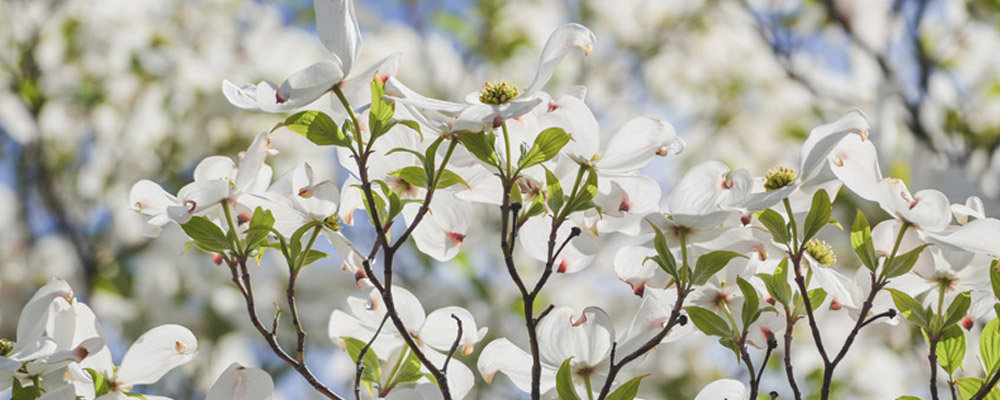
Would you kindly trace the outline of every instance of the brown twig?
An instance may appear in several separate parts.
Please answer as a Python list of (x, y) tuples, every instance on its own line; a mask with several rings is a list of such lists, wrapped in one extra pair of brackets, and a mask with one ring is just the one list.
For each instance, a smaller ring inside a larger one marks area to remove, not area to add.
[[(366, 354), (379, 335), (386, 322), (388, 319), (388, 314), (386, 314), (377, 328), (372, 337), (360, 351), (358, 357), (355, 361), (356, 373), (354, 385), (354, 391), (356, 400), (360, 400), (360, 383), (363, 375), (364, 369), (363, 361)], [(401, 352), (400, 357), (404, 356)]]

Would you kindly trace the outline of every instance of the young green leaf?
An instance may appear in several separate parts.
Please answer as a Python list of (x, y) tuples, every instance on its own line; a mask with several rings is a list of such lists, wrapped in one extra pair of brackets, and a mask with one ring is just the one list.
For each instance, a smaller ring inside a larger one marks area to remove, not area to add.
[(570, 136), (561, 128), (553, 127), (544, 130), (537, 136), (531, 148), (521, 159), (518, 166), (519, 169), (524, 169), (549, 160), (555, 157), (559, 152), (570, 140)]
[(832, 205), (828, 195), (825, 190), (819, 190), (814, 194), (811, 207), (806, 217), (803, 227), (803, 234), (801, 239), (801, 243), (806, 243), (819, 232), (821, 228), (827, 224), (830, 220), (832, 209)]
[(266, 240), (268, 234), (275, 221), (273, 214), (269, 210), (265, 210), (261, 207), (257, 207), (252, 215), (246, 235), (246, 248), (251, 249), (256, 248), (262, 245)]
[(979, 341), (980, 356), (987, 374), (992, 374), (1000, 364), (1000, 319), (992, 319), (983, 330)]
[(926, 330), (931, 331), (930, 320), (930, 311), (924, 308), (920, 303), (904, 292), (894, 289), (886, 289), (889, 290), (894, 303), (899, 312), (909, 321)]
[(416, 355), (411, 351), (409, 351), (405, 359), (400, 365), (395, 375), (389, 385), (390, 387), (405, 383), (414, 382), (425, 376), (421, 371), (422, 366)]
[(695, 269), (692, 275), (691, 282), (695, 285), (704, 285), (714, 275), (722, 269), (735, 257), (745, 257), (738, 253), (730, 251), (721, 250), (708, 253), (697, 258)]
[(788, 227), (783, 217), (776, 211), (769, 209), (765, 209), (758, 215), (758, 219), (768, 230), (771, 234), (774, 241), (789, 246), (790, 236)]
[(545, 168), (546, 174), (546, 183), (548, 199), (547, 203), (550, 210), (553, 214), (557, 214), (564, 203), (564, 194), (559, 179), (547, 168)]
[(677, 280), (679, 280), (677, 269), (676, 261), (668, 245), (664, 233), (654, 224), (650, 223), (655, 233), (654, 242), (654, 247), (658, 255), (654, 259), (661, 268), (670, 276)]
[(871, 233), (871, 229), (867, 220), (863, 213), (857, 209), (857, 214), (852, 227), (850, 236), (853, 249), (865, 267), (867, 267), (870, 271), (875, 272), (878, 264), (878, 257), (875, 250)]
[(971, 305), (971, 300), (969, 292), (964, 292), (955, 297), (945, 313), (945, 319), (942, 328), (946, 328), (952, 325), (955, 325), (965, 317)]
[(572, 373), (570, 365), (571, 358), (567, 358), (562, 364), (556, 374), (556, 387), (558, 395), (561, 400), (580, 400), (575, 390), (572, 380)]
[(952, 325), (945, 329), (936, 346), (936, 351), (938, 362), (945, 370), (949, 376), (953, 375), (956, 369), (960, 367), (965, 356), (966, 348), (966, 342), (963, 329), (957, 325)]
[(611, 392), (606, 399), (609, 400), (633, 400), (637, 395), (641, 380), (649, 375), (644, 375), (638, 376), (630, 380), (618, 387), (615, 391)]
[(900, 276), (907, 273), (912, 269), (919, 257), (921, 252), (931, 244), (923, 244), (904, 254), (895, 257), (887, 262), (884, 271), (885, 278), (889, 279)]
[(196, 246), (207, 252), (214, 253), (222, 253), (232, 249), (232, 244), (229, 240), (224, 232), (215, 224), (205, 217), (199, 216), (193, 216), (187, 223), (180, 225), (185, 233), (194, 241)]
[(760, 316), (759, 303), (759, 296), (756, 289), (747, 281), (741, 277), (737, 277), (737, 282), (741, 292), (744, 297), (744, 302), (742, 308), (743, 331), (746, 331), (756, 320)]
[(499, 159), (496, 153), (495, 147), (495, 138), (492, 134), (480, 133), (464, 133), (459, 135), (459, 139), (466, 149), (480, 160), (487, 164), (495, 167), (499, 166)]
[(333, 145), (347, 147), (351, 146), (351, 139), (342, 132), (334, 121), (325, 113), (318, 111), (311, 110), (309, 111), (303, 111), (290, 116), (284, 121), (273, 128), (272, 133), (276, 128), (284, 127), (305, 137), (317, 145)]
[(424, 188), (428, 187), (426, 171), (422, 168), (417, 166), (408, 166), (389, 173), (389, 175), (402, 179), (407, 183), (413, 186)]
[(379, 79), (373, 79), (370, 84), (371, 92), (371, 100), (369, 112), (370, 126), (374, 131), (377, 126), (387, 123), (394, 116), (394, 104), (387, 103), (383, 98), (384, 94), (384, 83)]
[(764, 281), (768, 294), (778, 303), (788, 307), (791, 300), (791, 288), (787, 278), (788, 263), (788, 259), (784, 258), (777, 266), (773, 274), (767, 274), (761, 273), (757, 275)]
[(456, 185), (460, 184), (466, 187), (469, 187), (469, 184), (460, 176), (454, 172), (446, 169), (442, 172), (436, 187), (439, 189), (447, 188)]
[[(381, 379), (381, 371), (377, 356), (372, 348), (369, 348), (364, 355), (362, 362), (364, 369), (362, 376), (363, 381), (375, 383), (379, 383)], [(341, 338), (344, 342), (347, 351), (352, 360), (356, 362), (361, 354), (361, 350), (366, 346), (366, 342), (346, 336)]]
[(691, 320), (697, 328), (707, 335), (712, 336), (717, 336), (723, 338), (731, 338), (734, 334), (734, 327), (730, 327), (726, 321), (711, 311), (697, 306), (689, 306), (684, 308)]

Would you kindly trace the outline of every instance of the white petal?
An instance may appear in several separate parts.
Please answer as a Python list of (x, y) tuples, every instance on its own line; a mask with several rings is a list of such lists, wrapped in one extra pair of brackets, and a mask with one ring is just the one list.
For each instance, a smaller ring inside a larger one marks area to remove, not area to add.
[[(531, 392), (531, 371), (532, 359), (530, 355), (505, 338), (501, 338), (490, 342), (483, 350), (478, 359), (477, 367), (486, 382), (491, 383), (496, 372), (502, 372), (521, 390), (525, 392)], [(543, 364), (542, 374), (540, 384), (542, 392), (547, 392), (555, 387), (555, 372), (552, 367)]]
[(534, 79), (524, 92), (524, 95), (530, 95), (544, 87), (551, 78), (560, 62), (574, 48), (579, 48), (586, 54), (591, 53), (593, 44), (597, 41), (595, 35), (587, 28), (582, 25), (574, 23), (568, 23), (557, 29), (551, 34), (543, 48)]
[(363, 269), (363, 263), (366, 258), (361, 252), (356, 249), (353, 245), (342, 233), (333, 231), (328, 229), (323, 229), (324, 234), (341, 258), (344, 265), (349, 270), (353, 272)]
[(568, 154), (576, 155), (589, 160), (597, 153), (600, 142), (600, 129), (596, 118), (592, 112), (581, 99), (568, 95), (564, 95), (555, 100), (550, 100), (545, 108), (546, 112), (539, 114), (539, 127), (543, 129), (551, 127), (561, 127), (572, 137), (572, 141), (565, 146), (563, 151)]
[(177, 198), (165, 191), (160, 185), (148, 180), (141, 180), (133, 185), (129, 194), (129, 203), (133, 206), (136, 211), (148, 216), (152, 216), (165, 214), (167, 207), (178, 204)]
[(942, 230), (948, 226), (952, 218), (950, 203), (944, 194), (935, 190), (922, 190), (911, 196), (904, 183), (897, 179), (884, 179), (880, 185), (880, 206), (894, 216), (910, 222), (923, 230), (932, 232)]
[(801, 148), (800, 155), (801, 159), (799, 172), (801, 182), (809, 181), (819, 174), (829, 153), (843, 138), (852, 133), (859, 135), (863, 138), (867, 138), (869, 126), (867, 120), (861, 111), (855, 109), (850, 111), (834, 122), (817, 127), (812, 130)]
[(701, 390), (695, 398), (695, 400), (748, 400), (749, 396), (748, 390), (742, 382), (731, 379), (720, 379), (711, 383)]
[[(370, 84), (373, 79), (378, 79), (384, 82), (388, 77), (395, 76), (398, 70), (399, 60), (402, 54), (397, 52), (383, 58), (362, 71), (357, 73), (346, 79), (341, 83), (341, 88), (349, 104), (356, 109), (360, 109), (371, 103), (371, 92)], [(338, 112), (344, 112), (342, 103), (337, 99), (331, 99), (332, 108)]]
[(615, 337), (613, 328), (610, 319), (604, 311), (596, 307), (587, 307), (580, 316), (575, 316), (572, 309), (565, 307), (559, 307), (550, 312), (539, 324), (538, 329), (541, 356), (547, 362), (554, 365), (560, 364), (567, 358), (573, 358), (571, 364), (575, 370), (582, 368), (591, 368), (598, 365), (608, 357)]
[(460, 103), (439, 100), (427, 97), (420, 94), (404, 85), (396, 77), (389, 77), (385, 83), (385, 90), (388, 98), (398, 103), (412, 106), (420, 110), (429, 110), (441, 112), (454, 117), (461, 113), (469, 105)]
[(346, 76), (359, 57), (362, 47), (362, 38), (352, 0), (318, 0), (313, 3), (316, 17), (316, 27), (317, 33), (322, 43), (334, 56), (338, 61), (342, 70), (342, 76)]
[(18, 320), (16, 334), (17, 342), (10, 353), (12, 357), (26, 351), (30, 348), (34, 348), (42, 336), (50, 317), (51, 305), (56, 298), (72, 299), (73, 295), (72, 289), (67, 282), (60, 278), (52, 277), (47, 283), (35, 293), (22, 310)]
[(303, 107), (315, 101), (343, 79), (343, 72), (336, 62), (330, 61), (320, 61), (294, 74), (287, 79), (278, 87), (269, 83), (258, 85), (257, 90), (257, 100), (263, 111), (268, 112), (285, 112)]
[(845, 186), (860, 197), (870, 201), (877, 201), (879, 194), (878, 184), (882, 180), (882, 176), (875, 148), (871, 141), (864, 140), (858, 135), (847, 135), (831, 152), (829, 156), (829, 162), (832, 172), (843, 182)]
[(124, 385), (133, 385), (150, 384), (155, 382), (172, 369), (191, 360), (197, 352), (197, 340), (191, 331), (179, 325), (168, 324), (156, 327), (148, 331), (138, 338), (125, 354), (118, 372), (118, 381)]
[[(253, 185), (260, 175), (260, 172), (264, 164), (270, 144), (270, 136), (266, 131), (262, 131), (257, 134), (240, 161), (237, 174), (234, 181), (236, 191), (241, 193), (250, 191), (249, 188)], [(271, 183), (267, 181), (265, 184)], [(270, 178), (269, 173), (267, 178)]]
[(981, 219), (986, 218), (982, 200), (976, 196), (971, 196), (966, 200), (965, 204), (952, 204), (951, 209), (955, 217), (959, 224), (963, 225), (968, 222), (970, 217), (977, 219)]
[(237, 167), (233, 160), (228, 157), (220, 156), (209, 156), (200, 161), (196, 167), (193, 174), (194, 181), (222, 180), (227, 181), (232, 180), (237, 171)]
[(269, 374), (260, 369), (244, 367), (237, 363), (232, 363), (223, 373), (212, 386), (206, 396), (205, 400), (268, 400), (273, 397), (274, 387), (273, 381)]
[(448, 352), (455, 341), (458, 327), (453, 315), (462, 321), (462, 337), (460, 338), (458, 351), (462, 354), (470, 354), (473, 350), (474, 345), (486, 334), (485, 329), (478, 329), (473, 316), (469, 311), (460, 307), (450, 306), (437, 309), (428, 315), (419, 335), (423, 343), (443, 352)]
[[(456, 197), (453, 193), (445, 191), (437, 191), (434, 197), (428, 213), (414, 230), (412, 236), (419, 250), (439, 261), (445, 261), (449, 260), (457, 255), (464, 241), (473, 218), (473, 210), (471, 204)], [(417, 211), (418, 206), (412, 203), (403, 209), (404, 219), (408, 225), (412, 223)]]
[(651, 248), (639, 246), (627, 246), (622, 248), (615, 254), (614, 264), (615, 272), (620, 279), (630, 285), (634, 293), (641, 296), (647, 285), (657, 287), (661, 287), (666, 285), (669, 279), (666, 273), (652, 260), (647, 260), (648, 257), (656, 256), (656, 252)]
[(668, 122), (647, 117), (638, 117), (629, 121), (616, 132), (608, 141), (600, 157), (595, 163), (599, 170), (610, 173), (625, 173), (639, 170), (649, 164), (655, 156), (676, 152), (682, 142), (677, 136), (672, 126)]
[(257, 94), (257, 85), (247, 84), (239, 87), (227, 80), (223, 80), (222, 85), (222, 91), (227, 100), (233, 105), (239, 108), (252, 111), (260, 111), (256, 96)]
[(76, 394), (74, 385), (70, 384), (66, 384), (61, 386), (56, 389), (48, 390), (45, 394), (38, 398), (38, 400), (76, 400)]
[(928, 231), (927, 235), (937, 242), (945, 243), (967, 251), (991, 255), (995, 257), (1000, 257), (1000, 243), (997, 239), (1000, 235), (1000, 220), (993, 218), (987, 218), (973, 220), (959, 227), (931, 233)]

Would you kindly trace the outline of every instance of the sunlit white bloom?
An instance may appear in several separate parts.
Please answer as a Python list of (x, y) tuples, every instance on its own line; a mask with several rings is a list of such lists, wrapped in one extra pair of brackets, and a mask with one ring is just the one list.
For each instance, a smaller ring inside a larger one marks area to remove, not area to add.
[(745, 385), (739, 381), (731, 379), (721, 379), (713, 382), (703, 388), (694, 399), (697, 400), (749, 400), (749, 392)]
[[(394, 286), (392, 290), (393, 297), (399, 317), (426, 356), (439, 368), (443, 365), (447, 354), (458, 335), (457, 317), (462, 323), (462, 334), (458, 342), (460, 352), (467, 355), (473, 351), (475, 345), (485, 337), (488, 328), (478, 328), (472, 314), (464, 308), (452, 306), (440, 308), (427, 315), (418, 298), (405, 289)], [(377, 290), (372, 290), (366, 298), (353, 296), (348, 298), (349, 314), (336, 309), (331, 315), (328, 330), (330, 339), (343, 346), (343, 338), (348, 337), (367, 342), (371, 340), (386, 315), (387, 310)], [(381, 360), (396, 360), (400, 357), (405, 357), (409, 350), (403, 338), (396, 329), (388, 328), (382, 330), (372, 344), (372, 349)], [(458, 360), (452, 360), (447, 371), (449, 384), (453, 395), (461, 399), (474, 386), (474, 378), (468, 367)]]
[(172, 324), (166, 324), (151, 329), (139, 337), (127, 351), (119, 366), (115, 367), (109, 358), (98, 365), (92, 366), (95, 370), (103, 375), (111, 392), (97, 398), (101, 400), (127, 398), (127, 394), (134, 385), (147, 385), (157, 382), (169, 371), (190, 361), (197, 353), (197, 340), (191, 331), (184, 327)]
[(398, 103), (417, 110), (423, 115), (425, 123), (432, 127), (435, 131), (443, 133), (468, 131), (478, 132), (500, 127), (505, 121), (519, 117), (529, 112), (543, 101), (535, 95), (551, 78), (558, 65), (574, 47), (581, 49), (585, 54), (589, 54), (596, 39), (590, 29), (578, 24), (570, 23), (562, 26), (554, 31), (544, 46), (534, 80), (523, 93), (513, 89), (510, 98), (505, 98), (495, 104), (481, 101), (482, 92), (475, 92), (466, 96), (465, 103), (458, 103), (428, 98), (407, 87), (397, 80), (390, 77), (386, 83), (386, 92), (389, 98)]
[(274, 386), (272, 378), (264, 371), (258, 368), (245, 367), (237, 363), (232, 363), (219, 377), (209, 390), (205, 398), (207, 400), (269, 400), (273, 398)]
[(372, 77), (383, 79), (396, 73), (399, 55), (395, 54), (388, 56), (366, 70), (351, 76), (352, 71), (360, 55), (362, 47), (362, 39), (352, 0), (318, 0), (314, 2), (317, 33), (322, 43), (331, 53), (333, 60), (319, 61), (292, 75), (279, 85), (266, 81), (253, 85), (238, 86), (225, 79), (222, 84), (222, 92), (233, 105), (248, 110), (271, 112), (284, 112), (300, 108), (309, 104), (339, 85), (346, 94), (350, 93), (352, 98), (358, 98), (355, 92), (363, 92)]

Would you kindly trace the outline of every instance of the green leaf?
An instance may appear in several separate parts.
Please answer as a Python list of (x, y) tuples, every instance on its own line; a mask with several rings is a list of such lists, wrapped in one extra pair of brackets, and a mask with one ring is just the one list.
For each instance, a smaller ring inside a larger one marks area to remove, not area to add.
[(981, 335), (979, 344), (980, 356), (984, 365), (987, 374), (992, 374), (997, 368), (1000, 361), (1000, 319), (992, 319), (983, 330)]
[(495, 146), (495, 135), (480, 132), (478, 133), (463, 133), (458, 136), (460, 141), (470, 153), (480, 160), (490, 165), (495, 167), (499, 166), (499, 159), (496, 153)]
[(819, 288), (808, 291), (808, 297), (810, 304), (814, 309), (823, 303), (827, 295), (827, 294), (822, 288)]
[(592, 200), (597, 192), (597, 174), (595, 170), (590, 169), (587, 179), (575, 197), (571, 199), (569, 203), (563, 211), (565, 216), (578, 211), (584, 211), (596, 207)]
[[(956, 386), (958, 387), (960, 396), (963, 400), (971, 399), (980, 388), (985, 384), (984, 380), (980, 378), (969, 377), (956, 380)], [(1000, 400), (1000, 391), (994, 389), (985, 396), (984, 400)]]
[(966, 341), (963, 329), (957, 325), (951, 325), (945, 329), (936, 346), (936, 351), (938, 362), (951, 377), (954, 374), (955, 370), (961, 366), (965, 356), (966, 348)]
[[(381, 379), (381, 371), (377, 356), (371, 347), (366, 352), (362, 361), (364, 369), (362, 376), (362, 381), (374, 383), (379, 383)], [(354, 338), (346, 337), (340, 337), (344, 342), (347, 351), (352, 360), (356, 363), (361, 353), (361, 351), (366, 345), (366, 343)]]
[(310, 249), (309, 253), (306, 254), (306, 257), (300, 267), (303, 267), (321, 259), (330, 257), (328, 254), (320, 251)]
[(995, 259), (991, 262), (990, 271), (990, 278), (992, 290), (996, 298), (1000, 299), (1000, 270), (998, 270), (998, 264), (1000, 261)]
[(962, 318), (966, 316), (971, 304), (971, 301), (969, 292), (964, 292), (957, 295), (949, 306), (945, 314), (945, 319), (942, 328), (947, 328), (958, 323)]
[(871, 229), (867, 220), (863, 213), (857, 209), (857, 214), (852, 227), (850, 236), (853, 249), (865, 267), (867, 267), (870, 271), (875, 272), (878, 265), (878, 257), (875, 250), (871, 233)]
[(425, 375), (421, 371), (421, 364), (419, 360), (412, 351), (409, 351), (404, 361), (402, 361), (396, 374), (393, 378), (389, 385), (391, 387), (399, 384), (417, 381)]
[(747, 281), (741, 277), (737, 277), (737, 282), (741, 292), (744, 297), (744, 302), (742, 308), (742, 312), (743, 332), (747, 331), (750, 326), (760, 317), (759, 302), (759, 296), (756, 289)]
[(556, 387), (558, 395), (561, 400), (580, 400), (575, 390), (572, 380), (572, 373), (570, 365), (571, 358), (567, 358), (562, 364), (556, 374)]
[(641, 380), (649, 375), (645, 374), (634, 378), (621, 385), (606, 397), (607, 400), (633, 400), (637, 395)]
[(394, 116), (394, 104), (390, 104), (384, 101), (383, 97), (385, 93), (384, 88), (384, 83), (379, 79), (373, 79), (370, 84), (371, 92), (371, 103), (369, 113), (370, 126), (374, 132), (374, 127), (387, 123)]
[(654, 245), (657, 255), (654, 259), (660, 267), (662, 269), (670, 276), (677, 280), (679, 280), (677, 269), (676, 261), (667, 243), (665, 236), (659, 228), (655, 224), (650, 223), (655, 232)]
[(784, 258), (777, 266), (773, 274), (767, 274), (761, 273), (757, 275), (764, 281), (768, 294), (778, 303), (788, 307), (791, 299), (791, 288), (788, 282), (787, 276), (788, 264), (788, 259)]
[(389, 173), (389, 175), (399, 178), (405, 181), (409, 184), (413, 186), (424, 188), (428, 187), (427, 180), (427, 176), (426, 172), (423, 168), (416, 166), (408, 166)]
[(545, 167), (547, 192), (548, 198), (547, 203), (550, 210), (553, 214), (557, 214), (565, 202), (563, 190), (560, 182), (556, 176), (547, 168)]
[[(302, 248), (302, 238), (309, 230), (321, 225), (322, 225), (322, 221), (310, 221), (297, 229), (293, 234), (289, 240), (291, 249), (290, 255), (294, 258), (297, 258)], [(380, 199), (376, 194), (375, 198)]]
[(123, 393), (128, 397), (137, 398), (137, 399), (146, 400), (146, 397), (143, 395), (138, 393), (126, 391), (126, 392)]
[(95, 392), (96, 397), (106, 394), (110, 391), (110, 387), (102, 374), (95, 370), (91, 368), (86, 368), (85, 370), (89, 375), (91, 377), (94, 384)]
[(974, 396), (974, 395), (981, 387), (985, 382), (980, 378), (969, 377), (967, 378), (961, 378), (956, 381), (956, 386), (958, 387), (960, 396), (963, 400), (967, 400)]
[(351, 140), (348, 136), (344, 135), (335, 122), (326, 114), (319, 111), (311, 110), (309, 111), (303, 111), (290, 116), (284, 121), (272, 128), (272, 133), (276, 128), (284, 127), (305, 137), (317, 145), (333, 145), (347, 147), (351, 146)]
[(914, 396), (907, 395), (905, 396), (901, 396), (895, 399), (896, 400), (923, 400), (918, 397)]
[(920, 303), (904, 292), (894, 289), (889, 289), (894, 303), (899, 312), (908, 320), (920, 327), (926, 330), (930, 331), (930, 311), (924, 308)]
[(902, 255), (898, 255), (887, 262), (884, 270), (885, 278), (889, 279), (900, 276), (910, 271), (918, 259), (921, 253), (929, 244), (923, 244)]
[(774, 241), (785, 245), (789, 248), (790, 236), (788, 227), (783, 217), (776, 211), (769, 209), (765, 209), (758, 215), (758, 219), (768, 230), (771, 234)]
[(247, 248), (251, 249), (259, 247), (266, 239), (270, 229), (273, 225), (275, 221), (273, 214), (269, 211), (265, 210), (261, 207), (257, 207), (254, 212), (249, 224), (249, 227), (246, 233), (246, 238)]
[(703, 285), (714, 275), (728, 264), (731, 259), (744, 256), (738, 253), (730, 251), (721, 250), (708, 253), (697, 258), (695, 269), (691, 279), (692, 284), (697, 285)]
[(426, 172), (427, 181), (430, 181), (434, 177), (437, 166), (436, 165), (437, 150), (443, 142), (445, 136), (441, 136), (432, 142), (425, 152), (425, 157), (423, 161), (423, 165)]
[(395, 120), (392, 122), (400, 124), (409, 128), (417, 133), (420, 137), (422, 142), (423, 138), (421, 128), (418, 122), (413, 120)]
[(803, 243), (807, 242), (819, 232), (821, 228), (827, 224), (830, 220), (832, 211), (832, 205), (828, 195), (825, 190), (818, 190), (813, 197), (811, 207), (806, 217), (803, 227), (803, 235), (801, 241)]
[(536, 138), (531, 148), (521, 159), (518, 166), (519, 169), (524, 169), (549, 160), (555, 157), (559, 152), (570, 140), (570, 136), (561, 128), (554, 127), (543, 130)]
[(733, 329), (736, 327), (730, 327), (726, 321), (711, 311), (697, 306), (689, 306), (684, 308), (691, 320), (697, 328), (707, 335), (712, 336), (717, 336), (723, 338), (731, 338), (734, 334)]
[(185, 233), (194, 241), (196, 246), (207, 252), (214, 253), (222, 253), (232, 249), (232, 244), (229, 240), (224, 232), (215, 224), (205, 217), (199, 216), (193, 216), (187, 223), (180, 225)]
[(437, 189), (447, 188), (456, 185), (460, 184), (466, 187), (470, 187), (464, 179), (454, 172), (450, 170), (445, 169), (442, 173), (437, 184)]

